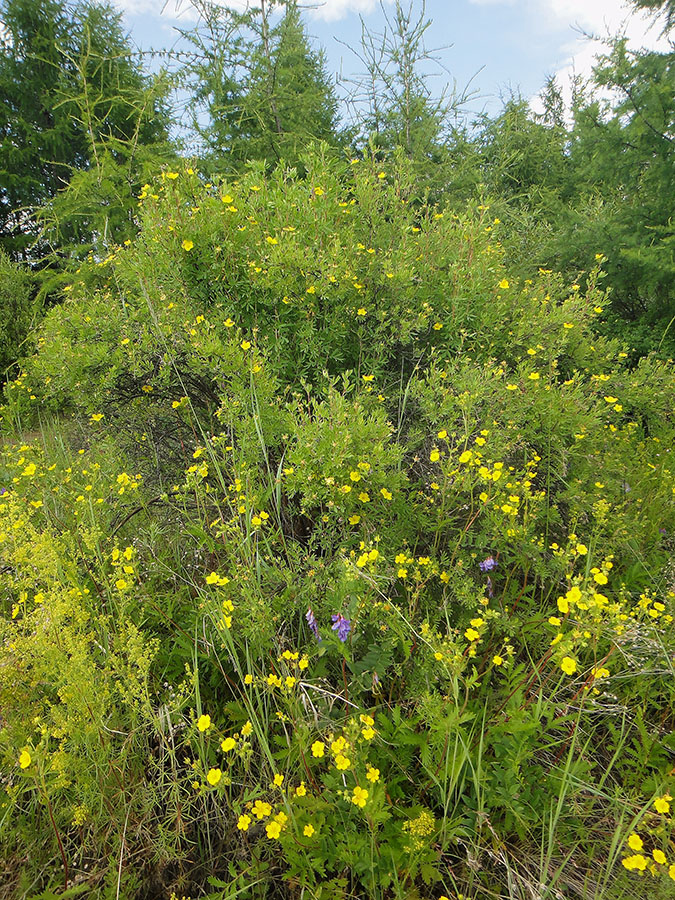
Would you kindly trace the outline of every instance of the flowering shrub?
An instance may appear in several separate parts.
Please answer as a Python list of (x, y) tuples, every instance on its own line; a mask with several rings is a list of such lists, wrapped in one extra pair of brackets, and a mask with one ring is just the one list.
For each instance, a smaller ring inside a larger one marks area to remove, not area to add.
[[(499, 243), (499, 225), (482, 206), (459, 217), (425, 206), (412, 192), (403, 162), (327, 161), (319, 154), (306, 160), (307, 177), (255, 170), (237, 183), (207, 184), (190, 170), (145, 187), (139, 200), (140, 239), (85, 267), (37, 336), (37, 350), (6, 390), (4, 455), (0, 467), (0, 564), (5, 574), (0, 643), (0, 749), (5, 773), (6, 858), (25, 861), (8, 875), (11, 896), (85, 883), (92, 897), (209, 896), (409, 897), (564, 896), (620, 898), (636, 891), (666, 897), (675, 872), (671, 810), (674, 487), (673, 367), (649, 358), (630, 369), (624, 348), (594, 334), (594, 320), (603, 307), (602, 263), (571, 286), (546, 270), (516, 284)], [(16, 431), (32, 417), (42, 437), (24, 441)]]

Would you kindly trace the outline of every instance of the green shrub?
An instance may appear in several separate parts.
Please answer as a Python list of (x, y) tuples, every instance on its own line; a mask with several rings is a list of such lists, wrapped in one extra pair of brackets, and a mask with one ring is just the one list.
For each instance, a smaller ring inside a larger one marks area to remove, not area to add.
[(481, 207), (458, 217), (423, 205), (413, 196), (404, 163), (333, 162), (318, 155), (306, 159), (307, 179), (253, 170), (238, 183), (208, 186), (189, 170), (143, 189), (140, 239), (93, 266), (108, 279), (97, 291), (87, 271), (44, 322), (35, 354), (7, 390), (8, 403), (61, 416), (57, 440), (7, 446), (2, 473), (0, 559), (11, 577), (4, 608), (0, 695), (5, 719), (0, 745), (8, 772), (9, 856), (32, 855), (26, 870), (44, 892), (62, 883), (61, 861), (95, 896), (204, 895), (219, 897), (399, 898), (572, 896), (611, 900), (642, 891), (637, 868), (654, 896), (667, 896), (672, 862), (672, 704), (674, 473), (672, 466), (674, 372), (652, 357), (631, 368), (626, 349), (593, 331), (603, 306), (601, 258), (583, 290), (548, 272), (520, 285), (510, 278), (494, 222)]

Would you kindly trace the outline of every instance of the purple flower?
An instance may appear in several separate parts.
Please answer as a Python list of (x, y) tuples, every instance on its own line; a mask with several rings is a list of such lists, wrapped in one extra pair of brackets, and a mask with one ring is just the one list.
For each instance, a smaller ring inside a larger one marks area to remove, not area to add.
[(305, 617), (307, 621), (310, 628), (314, 634), (318, 642), (321, 642), (322, 639), (319, 631), (318, 624), (315, 617), (312, 609), (308, 608), (307, 612)]
[(479, 563), (479, 567), (482, 572), (489, 572), (495, 569), (498, 564), (494, 557), (490, 556), (484, 560)]
[(351, 629), (351, 625), (350, 620), (347, 619), (340, 614), (333, 614), (331, 618), (334, 624), (332, 626), (332, 630), (337, 632), (340, 641), (345, 642), (347, 639)]
[(494, 594), (494, 591), (491, 577), (489, 575), (487, 578), (487, 585), (488, 597), (493, 598)]

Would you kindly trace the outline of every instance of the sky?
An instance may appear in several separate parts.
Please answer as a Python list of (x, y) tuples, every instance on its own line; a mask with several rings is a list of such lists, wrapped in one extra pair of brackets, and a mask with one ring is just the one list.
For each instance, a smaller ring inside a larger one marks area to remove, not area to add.
[[(427, 48), (437, 50), (443, 68), (434, 77), (433, 92), (439, 93), (445, 81), (473, 94), (466, 110), (469, 114), (485, 111), (493, 114), (499, 110), (502, 100), (515, 91), (531, 101), (533, 106), (547, 76), (557, 74), (566, 86), (572, 73), (590, 75), (596, 52), (602, 50), (602, 44), (588, 35), (600, 38), (625, 32), (631, 47), (666, 48), (659, 24), (643, 13), (636, 13), (626, 0), (426, 0), (426, 16), (434, 22), (427, 32)], [(381, 31), (385, 21), (382, 8), (391, 10), (393, 0), (320, 0), (300, 0), (310, 36), (326, 50), (328, 70), (343, 76), (357, 75), (363, 68), (350, 48), (360, 46), (361, 17), (371, 31)], [(188, 0), (113, 0), (123, 12), (125, 23), (135, 43), (144, 50), (169, 48), (176, 42), (175, 26), (188, 26), (195, 16)], [(230, 5), (245, 5), (245, 0), (234, 0)], [(414, 0), (414, 9), (420, 9), (422, 0)]]

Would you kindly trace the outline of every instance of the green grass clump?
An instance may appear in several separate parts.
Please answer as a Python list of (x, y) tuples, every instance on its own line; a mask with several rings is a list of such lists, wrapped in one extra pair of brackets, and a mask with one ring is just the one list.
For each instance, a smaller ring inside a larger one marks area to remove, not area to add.
[(603, 259), (571, 285), (547, 270), (521, 283), (512, 277), (500, 243), (500, 223), (482, 206), (457, 215), (424, 205), (403, 162), (335, 161), (320, 150), (306, 157), (306, 176), (253, 169), (237, 182), (207, 185), (192, 169), (160, 176), (140, 194), (138, 240), (84, 266), (36, 335), (37, 349), (5, 391), (5, 447), (0, 464), (0, 560), (4, 581), (0, 623), (0, 752), (4, 773), (1, 897), (194, 898), (578, 898), (673, 897), (675, 869), (672, 821), (675, 490), (672, 366), (649, 356), (631, 368), (624, 348), (593, 330), (604, 309)]

